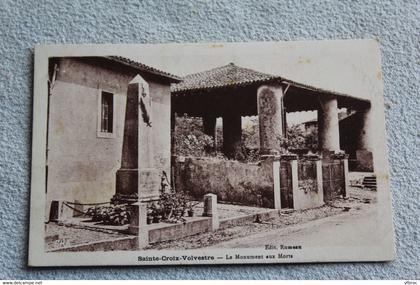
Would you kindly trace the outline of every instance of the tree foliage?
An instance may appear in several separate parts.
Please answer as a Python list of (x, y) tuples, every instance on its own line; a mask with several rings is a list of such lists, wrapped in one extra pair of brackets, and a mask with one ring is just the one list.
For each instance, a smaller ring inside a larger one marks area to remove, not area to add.
[(203, 133), (202, 128), (202, 122), (200, 118), (186, 117), (188, 116), (184, 115), (185, 116), (176, 118), (176, 126), (173, 135), (174, 150), (175, 154), (179, 155), (188, 156), (194, 156), (198, 157), (203, 156), (208, 156), (212, 152), (213, 146), (213, 141), (212, 137), (207, 135)]
[[(215, 156), (224, 157), (222, 153), (223, 137), (223, 127), (219, 125), (216, 126), (216, 136), (217, 146), (215, 150), (214, 145), (213, 138), (203, 133), (202, 121), (201, 118), (195, 118), (185, 116), (176, 118), (176, 127), (173, 136), (174, 150), (176, 155), (203, 157)], [(306, 133), (300, 125), (294, 125), (287, 128), (287, 137), (278, 137), (280, 148), (280, 153), (289, 153), (294, 150), (306, 150), (316, 152), (318, 144), (318, 135), (316, 130), (308, 133)], [(244, 155), (240, 160), (247, 162), (257, 161), (259, 158), (259, 130), (258, 117), (252, 117), (242, 130), (242, 148)]]

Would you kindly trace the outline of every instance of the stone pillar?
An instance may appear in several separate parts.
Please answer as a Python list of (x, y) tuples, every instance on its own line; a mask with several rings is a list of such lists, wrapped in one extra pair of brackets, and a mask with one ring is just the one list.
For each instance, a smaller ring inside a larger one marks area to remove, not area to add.
[[(49, 221), (55, 221), (60, 222), (68, 220), (74, 217), (74, 210), (69, 207), (65, 205), (66, 201), (60, 200), (52, 200), (51, 203), (49, 215)], [(72, 208), (75, 205), (71, 205)]]
[(139, 249), (143, 248), (149, 244), (149, 231), (147, 225), (147, 203), (139, 203), (132, 204), (131, 207), (132, 207), (130, 224), (128, 229), (129, 233), (138, 236), (138, 243)]
[(360, 118), (360, 128), (358, 133), (357, 144), (357, 149), (362, 150), (364, 150), (373, 151), (374, 147), (373, 141), (373, 137), (375, 133), (373, 129), (374, 127), (372, 121), (371, 109), (369, 108), (370, 109), (366, 109), (358, 111)]
[(280, 162), (280, 156), (270, 155), (261, 155), (260, 158), (260, 167), (265, 170), (263, 171), (272, 171), (273, 185), (273, 198), (274, 196), (273, 205), (274, 209), (281, 209), (281, 189)]
[(116, 172), (116, 193), (129, 194), (138, 193), (139, 200), (143, 201), (157, 198), (159, 194), (160, 180), (160, 172), (154, 166), (152, 130), (153, 126), (151, 110), (151, 101), (148, 84), (139, 74), (128, 84), (123, 144), (121, 164), (121, 168)]
[(293, 201), (293, 209), (298, 209), (300, 208), (298, 196), (299, 187), (298, 182), (298, 162), (297, 158), (290, 160), (291, 167), (292, 181)]
[(319, 143), (319, 147), (321, 151), (340, 151), (339, 126), (338, 115), (337, 100), (335, 97), (323, 94), (325, 95), (320, 96), (320, 107), (318, 110), (318, 129)]
[(175, 130), (176, 124), (176, 120), (177, 114), (175, 112), (171, 111), (171, 132), (174, 132)]
[(323, 205), (324, 204), (323, 191), (322, 164), (322, 160), (320, 159), (318, 160), (316, 160), (316, 170), (317, 186), (318, 200), (319, 206)]
[(277, 209), (281, 209), (281, 193), (280, 174), (280, 162), (279, 158), (275, 158), (273, 161), (273, 183), (274, 188), (274, 208)]
[(287, 138), (287, 127), (288, 129), (287, 120), (287, 109), (285, 108), (283, 98), (282, 101), (282, 110), (283, 114), (282, 117), (283, 133), (283, 137)]
[(225, 155), (229, 158), (235, 159), (242, 156), (242, 131), (241, 118), (240, 114), (231, 113), (233, 114), (227, 114), (223, 115), (223, 151)]
[(215, 150), (217, 148), (217, 144), (216, 125), (217, 120), (216, 116), (208, 115), (202, 117), (203, 125), (203, 132), (207, 135), (211, 136), (213, 139), (213, 146)]
[(204, 195), (204, 210), (203, 215), (211, 218), (211, 230), (214, 231), (218, 229), (219, 227), (219, 217), (217, 207), (217, 195), (209, 193), (209, 194)]
[(357, 161), (356, 167), (358, 171), (367, 171), (372, 172), (374, 171), (373, 154), (375, 150), (374, 145), (374, 139), (375, 133), (371, 111), (370, 107), (369, 109), (360, 110), (354, 115), (358, 117), (359, 122), (358, 127), (355, 133), (356, 137), (356, 144), (355, 157)]
[(349, 174), (348, 161), (348, 157), (345, 157), (342, 161), (343, 165), (344, 177), (344, 190), (343, 197), (347, 198), (348, 197), (349, 187), (350, 186), (349, 179)]
[(280, 149), (280, 139), (284, 136), (283, 129), (283, 115), (282, 104), (283, 90), (281, 84), (275, 85), (264, 85), (258, 88), (257, 95), (258, 114), (259, 122), (260, 148), (261, 154), (279, 153)]

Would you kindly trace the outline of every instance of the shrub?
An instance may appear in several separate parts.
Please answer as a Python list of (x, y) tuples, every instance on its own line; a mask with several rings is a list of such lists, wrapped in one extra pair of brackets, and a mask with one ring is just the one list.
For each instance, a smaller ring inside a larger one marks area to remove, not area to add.
[(130, 221), (131, 213), (127, 205), (112, 205), (110, 206), (106, 206), (92, 207), (88, 209), (87, 214), (92, 217), (92, 221), (99, 222), (109, 225), (116, 225), (118, 226), (128, 224)]
[(212, 151), (213, 147), (213, 141), (212, 137), (207, 135), (202, 132), (202, 123), (200, 118), (194, 118), (185, 116), (176, 119), (176, 126), (175, 130), (173, 134), (174, 150), (177, 155), (190, 156), (194, 156), (198, 157), (203, 156), (209, 156)]
[[(227, 159), (223, 154), (223, 127), (216, 124), (216, 134), (217, 148), (214, 150), (214, 143), (212, 137), (207, 135), (202, 131), (203, 127), (201, 118), (187, 117), (189, 116), (176, 117), (176, 127), (173, 134), (174, 152), (176, 155), (200, 157), (217, 157)], [(279, 150), (281, 154), (287, 154), (291, 151), (299, 150), (316, 152), (318, 148), (318, 134), (316, 130), (309, 133), (305, 133), (300, 125), (292, 125), (287, 128), (287, 137), (281, 137), (277, 138), (280, 146)], [(243, 126), (242, 133), (242, 151), (235, 155), (234, 159), (245, 162), (255, 162), (259, 161), (259, 132), (258, 117), (255, 116), (250, 118), (248, 123)]]
[(300, 190), (304, 191), (305, 195), (306, 194), (312, 191), (317, 193), (318, 192), (318, 188), (317, 181), (314, 179), (307, 179), (303, 180), (299, 180), (298, 182), (298, 186)]
[(138, 201), (138, 194), (136, 193), (126, 194), (116, 193), (111, 199), (111, 204), (114, 205), (128, 204), (132, 204)]
[(177, 193), (170, 187), (169, 182), (167, 176), (165, 172), (163, 172), (162, 177), (161, 189), (160, 191), (159, 200), (148, 207), (148, 215), (154, 217), (154, 218), (159, 217), (157, 220), (163, 219), (161, 220), (168, 222), (177, 222), (184, 221), (183, 215), (187, 210), (191, 208), (189, 201), (185, 193)]

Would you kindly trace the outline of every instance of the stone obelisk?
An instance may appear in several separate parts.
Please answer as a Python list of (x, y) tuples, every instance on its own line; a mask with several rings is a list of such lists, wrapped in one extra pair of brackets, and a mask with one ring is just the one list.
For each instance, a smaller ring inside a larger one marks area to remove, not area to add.
[(152, 104), (149, 92), (149, 85), (139, 74), (128, 84), (123, 144), (122, 152), (121, 167), (116, 174), (116, 193), (127, 194), (138, 193), (139, 202), (149, 201), (158, 198), (160, 186), (160, 171), (154, 167), (153, 142), (153, 126), (151, 110)]

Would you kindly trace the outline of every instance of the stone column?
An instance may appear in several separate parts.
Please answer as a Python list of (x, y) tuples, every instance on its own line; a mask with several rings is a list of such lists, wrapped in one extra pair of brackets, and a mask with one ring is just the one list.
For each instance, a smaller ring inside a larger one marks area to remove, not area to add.
[(213, 146), (215, 150), (217, 147), (217, 142), (216, 127), (216, 123), (217, 119), (216, 116), (208, 115), (202, 117), (203, 125), (203, 132), (207, 135), (211, 136), (213, 139)]
[(372, 118), (371, 113), (371, 109), (369, 108), (370, 109), (366, 109), (358, 111), (360, 118), (360, 128), (358, 134), (357, 149), (364, 150), (373, 151), (374, 147), (373, 146), (373, 137), (375, 132), (373, 130)]
[(318, 110), (318, 129), (319, 143), (319, 147), (321, 151), (340, 151), (339, 126), (338, 115), (337, 100), (335, 97), (323, 94), (325, 95), (320, 96), (320, 107)]
[(366, 109), (357, 111), (356, 116), (358, 116), (359, 122), (358, 128), (355, 133), (356, 133), (356, 152), (355, 152), (357, 163), (357, 169), (360, 171), (374, 171), (373, 154), (375, 150), (374, 145), (374, 141), (375, 131), (373, 121), (371, 108)]
[(280, 139), (284, 136), (283, 131), (283, 115), (282, 104), (283, 90), (280, 84), (274, 85), (264, 85), (257, 89), (257, 99), (259, 123), (260, 145), (260, 150), (261, 154), (266, 154), (275, 153), (280, 151)]
[(148, 84), (139, 74), (128, 84), (123, 144), (121, 164), (121, 168), (116, 172), (116, 192), (122, 194), (130, 194), (137, 193), (140, 201), (158, 198), (159, 193), (160, 181), (160, 172), (154, 167), (152, 130), (153, 126), (151, 110), (151, 101)]
[(242, 154), (242, 143), (241, 139), (242, 135), (241, 116), (238, 114), (233, 113), (231, 114), (227, 114), (223, 115), (223, 151), (225, 155), (229, 158), (239, 158)]

